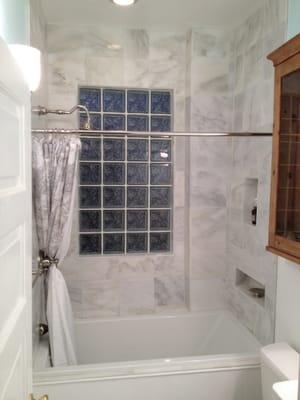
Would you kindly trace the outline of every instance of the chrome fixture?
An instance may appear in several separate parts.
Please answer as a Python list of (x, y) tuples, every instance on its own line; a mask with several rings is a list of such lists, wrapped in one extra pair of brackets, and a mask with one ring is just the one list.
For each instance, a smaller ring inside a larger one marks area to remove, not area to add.
[(32, 275), (34, 279), (32, 283), (32, 287), (34, 286), (38, 278), (42, 275), (46, 274), (48, 271), (51, 265), (55, 265), (57, 268), (59, 261), (59, 260), (55, 258), (51, 258), (47, 256), (46, 257), (42, 251), (40, 251), (37, 261), (38, 268), (32, 271)]
[(90, 130), (91, 128), (91, 121), (90, 114), (86, 106), (80, 105), (76, 105), (69, 110), (64, 110), (58, 109), (54, 110), (41, 106), (36, 107), (32, 109), (32, 112), (39, 115), (40, 116), (44, 116), (48, 114), (64, 115), (68, 115), (73, 114), (76, 110), (80, 110), (84, 111), (87, 117), (87, 121), (84, 125), (84, 130)]
[(47, 324), (41, 323), (39, 324), (38, 325), (38, 332), (40, 337), (42, 337), (48, 333), (49, 329)]
[(31, 133), (36, 134), (77, 134), (84, 138), (91, 138), (96, 137), (101, 135), (108, 136), (115, 136), (146, 137), (157, 137), (161, 138), (166, 137), (229, 137), (272, 137), (272, 133), (268, 133), (264, 132), (260, 133), (256, 132), (233, 132), (229, 133), (223, 132), (159, 132), (116, 131), (87, 130), (79, 129), (33, 129)]
[(249, 288), (249, 291), (252, 296), (258, 298), (264, 298), (265, 296), (265, 290), (264, 288), (252, 287), (254, 288)]
[(113, 4), (124, 7), (133, 5), (138, 1), (136, 0), (111, 0)]

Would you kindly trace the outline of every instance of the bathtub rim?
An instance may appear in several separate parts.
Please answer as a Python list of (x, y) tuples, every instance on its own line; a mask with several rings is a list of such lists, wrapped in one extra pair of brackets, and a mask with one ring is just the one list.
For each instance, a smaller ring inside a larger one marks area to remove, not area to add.
[(58, 367), (41, 370), (33, 373), (33, 382), (34, 386), (52, 385), (73, 383), (103, 381), (121, 379), (134, 379), (148, 377), (189, 374), (212, 373), (229, 370), (253, 369), (260, 368), (260, 358), (259, 353), (234, 353), (232, 354), (199, 356), (175, 358), (171, 359), (163, 359), (145, 360), (129, 362), (120, 362), (97, 364), (88, 364), (76, 366)]

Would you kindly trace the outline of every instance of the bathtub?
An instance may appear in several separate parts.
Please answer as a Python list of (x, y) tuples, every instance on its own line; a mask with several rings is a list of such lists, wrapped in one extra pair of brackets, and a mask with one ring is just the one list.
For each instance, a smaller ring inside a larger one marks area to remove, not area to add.
[[(82, 320), (76, 322), (76, 334), (79, 365), (65, 368), (38, 368), (34, 374), (34, 392), (40, 395), (47, 393), (54, 400), (62, 400), (71, 394), (73, 400), (81, 400), (90, 396), (102, 400), (116, 399), (129, 400), (170, 400), (261, 400), (259, 342), (227, 311), (215, 312), (189, 313), (180, 315), (139, 317), (97, 320)], [(45, 353), (46, 346), (39, 351)], [(46, 357), (34, 357), (40, 360)]]

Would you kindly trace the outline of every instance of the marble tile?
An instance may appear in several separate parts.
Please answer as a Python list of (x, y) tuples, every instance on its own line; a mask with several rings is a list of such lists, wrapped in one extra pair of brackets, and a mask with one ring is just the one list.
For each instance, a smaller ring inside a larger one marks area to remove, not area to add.
[(117, 283), (118, 282), (106, 280), (108, 281), (96, 281), (89, 285), (90, 287), (85, 288), (82, 295), (83, 301), (83, 307), (85, 312), (81, 315), (87, 318), (91, 317), (100, 316), (104, 317), (107, 316), (115, 316), (119, 315), (119, 291)]
[(221, 279), (217, 279), (201, 280), (203, 279), (196, 280), (192, 279), (190, 282), (190, 305), (192, 311), (209, 310), (221, 309), (224, 308), (224, 297), (225, 293), (224, 288), (224, 283)]
[(158, 277), (154, 279), (155, 301), (157, 307), (170, 307), (170, 306), (174, 307), (183, 306), (185, 301), (184, 284), (184, 277), (180, 275), (178, 276), (162, 277)]
[(120, 311), (121, 315), (133, 315), (150, 314), (154, 312), (155, 305), (154, 300), (154, 279), (138, 279), (136, 280), (121, 280), (120, 285)]

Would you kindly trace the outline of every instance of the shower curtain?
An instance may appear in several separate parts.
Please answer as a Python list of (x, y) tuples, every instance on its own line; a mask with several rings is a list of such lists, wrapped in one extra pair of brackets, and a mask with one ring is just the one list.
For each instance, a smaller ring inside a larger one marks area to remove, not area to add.
[[(74, 136), (66, 135), (34, 135), (32, 149), (33, 175), (33, 200), (39, 248), (44, 254), (52, 259), (58, 259), (58, 266), (61, 266), (63, 260), (67, 253), (69, 247), (71, 236), (72, 215), (74, 204), (78, 163), (80, 147), (80, 139)], [(47, 276), (47, 301), (46, 312), (49, 331), (51, 357), (53, 366), (73, 365), (77, 363), (76, 358), (73, 317), (71, 305), (65, 281), (59, 268), (53, 263), (49, 269)]]

